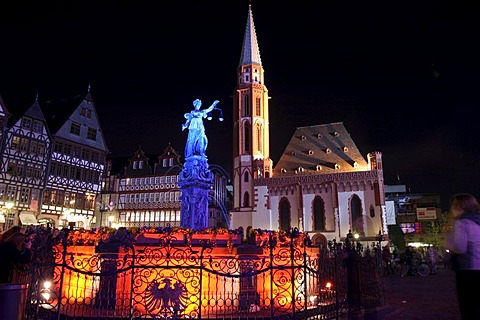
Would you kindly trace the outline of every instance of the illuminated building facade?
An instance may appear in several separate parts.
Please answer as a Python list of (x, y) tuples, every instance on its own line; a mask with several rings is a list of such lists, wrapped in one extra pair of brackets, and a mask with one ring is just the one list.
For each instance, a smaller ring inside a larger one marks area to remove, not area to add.
[[(101, 197), (98, 204), (101, 209), (98, 213), (95, 226), (138, 227), (148, 226), (153, 228), (158, 227), (180, 227), (181, 192), (178, 182), (180, 172), (183, 167), (182, 158), (172, 146), (168, 145), (160, 156), (147, 156), (140, 146), (129, 159), (114, 158), (110, 160), (103, 182)], [(213, 185), (209, 193), (208, 216), (208, 227), (227, 227), (228, 205), (228, 193), (227, 189), (228, 179), (223, 169), (213, 164), (210, 168), (214, 177)], [(127, 164), (122, 168), (112, 168), (114, 161), (116, 165)]]
[(95, 208), (95, 200), (100, 191), (100, 179), (105, 168), (106, 155), (108, 151), (89, 89), (87, 94), (57, 101), (49, 101), (42, 104), (36, 99), (33, 105), (18, 119), (12, 117), (7, 121), (8, 113), (3, 102), (1, 103), (2, 131), (2, 144), (0, 176), (0, 205), (6, 207), (7, 203), (13, 203), (12, 208), (8, 210), (4, 227), (42, 223), (48, 223), (56, 227), (65, 227), (90, 228)]
[(233, 162), (234, 204), (231, 213), (231, 227), (251, 227), (272, 230), (287, 230), (294, 228), (310, 233), (314, 241), (326, 244), (328, 240), (343, 239), (350, 231), (359, 235), (361, 240), (374, 240), (379, 233), (387, 233), (385, 218), (385, 202), (382, 157), (381, 152), (372, 152), (367, 155), (367, 160), (363, 157), (342, 122), (297, 128), (275, 167), (269, 155), (269, 97), (264, 76), (264, 72), (250, 4), (239, 66), (237, 70), (237, 85), (234, 91), (234, 117), (233, 121), (234, 139)]

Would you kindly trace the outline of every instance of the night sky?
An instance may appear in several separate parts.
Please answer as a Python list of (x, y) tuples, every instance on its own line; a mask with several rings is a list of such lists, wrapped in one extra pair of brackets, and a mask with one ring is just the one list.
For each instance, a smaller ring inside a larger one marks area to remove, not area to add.
[[(404, 183), (412, 193), (440, 193), (445, 209), (448, 198), (455, 192), (469, 192), (480, 196), (480, 126), (478, 122), (480, 54), (480, 18), (472, 3), (423, 1), (281, 1), (253, 0), (252, 9), (265, 75), (265, 83), (269, 91), (271, 157), (276, 164), (296, 127), (339, 122), (343, 122), (363, 155), (373, 151), (382, 151), (386, 184)], [(46, 1), (33, 3), (21, 1), (0, 3), (0, 94), (11, 113), (22, 112), (32, 104), (38, 92), (40, 103), (86, 93), (89, 84), (106, 140), (112, 156), (131, 155), (140, 145), (147, 154), (160, 154), (169, 143), (182, 154), (187, 133), (180, 131), (184, 113), (191, 111), (194, 98), (202, 99), (204, 108), (218, 98), (226, 120), (205, 122), (209, 143), (207, 151), (210, 163), (220, 164), (230, 171), (232, 155), (232, 98), (247, 16), (248, 0), (198, 1), (110, 1), (67, 1), (62, 4)]]

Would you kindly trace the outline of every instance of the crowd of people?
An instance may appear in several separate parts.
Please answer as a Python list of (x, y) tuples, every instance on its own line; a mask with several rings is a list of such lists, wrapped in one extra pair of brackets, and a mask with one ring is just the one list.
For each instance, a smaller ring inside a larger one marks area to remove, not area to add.
[(14, 226), (3, 233), (0, 237), (0, 283), (8, 283), (12, 282), (13, 271), (16, 264), (25, 264), (30, 262), (32, 257), (32, 253), (31, 249), (33, 237), (31, 236), (27, 236), (19, 226)]

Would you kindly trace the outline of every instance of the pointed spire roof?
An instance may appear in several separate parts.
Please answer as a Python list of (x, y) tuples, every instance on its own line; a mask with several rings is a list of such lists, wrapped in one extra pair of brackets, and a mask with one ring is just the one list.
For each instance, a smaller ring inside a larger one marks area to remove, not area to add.
[(243, 65), (250, 64), (262, 65), (255, 29), (251, 7), (251, 4), (249, 4), (248, 16), (247, 21), (244, 38), (239, 65), (239, 66)]
[(38, 101), (38, 94), (37, 94), (34, 102), (30, 108), (25, 112), (25, 115), (42, 121), (46, 124), (46, 120), (44, 115), (41, 109), (40, 105)]

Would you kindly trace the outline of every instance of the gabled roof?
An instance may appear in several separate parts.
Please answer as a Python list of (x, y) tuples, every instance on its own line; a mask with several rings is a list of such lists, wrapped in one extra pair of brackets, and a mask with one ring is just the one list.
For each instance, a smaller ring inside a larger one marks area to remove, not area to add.
[(251, 7), (251, 3), (249, 6), (247, 22), (244, 37), (240, 58), (239, 66), (250, 64), (262, 65), (255, 29)]
[(37, 98), (35, 101), (29, 109), (28, 108), (24, 115), (35, 119), (40, 120), (45, 123), (47, 123)]
[(295, 131), (290, 141), (274, 169), (274, 177), (291, 175), (306, 174), (323, 174), (354, 171), (364, 171), (369, 169), (367, 162), (360, 152), (344, 126), (343, 122), (303, 127), (298, 127)]
[[(122, 178), (127, 177), (131, 177), (150, 176), (171, 174), (174, 175), (179, 173), (182, 169), (183, 165), (181, 162), (181, 157), (170, 144), (163, 150), (165, 151), (161, 154), (145, 154), (141, 147), (129, 156), (127, 157), (115, 157), (107, 156), (107, 158), (111, 163), (111, 170), (110, 174), (117, 175)], [(148, 164), (144, 166), (144, 169), (140, 170), (138, 168), (134, 170), (132, 166), (134, 159), (141, 159), (148, 162)], [(173, 157), (173, 166), (170, 166), (170, 161), (168, 161), (168, 166), (163, 167), (163, 159), (169, 159)]]
[(149, 157), (146, 156), (142, 148), (140, 146), (128, 161), (128, 165), (125, 168), (124, 175), (128, 177), (136, 177), (152, 175), (152, 167), (149, 163)]
[[(169, 144), (162, 155), (158, 156), (158, 160), (155, 165), (154, 170), (155, 174), (179, 174), (182, 169), (183, 169), (183, 165), (181, 161), (181, 157), (173, 147)], [(163, 166), (163, 160), (168, 158), (168, 163), (170, 163), (170, 159), (172, 159), (173, 166)]]
[(0, 96), (0, 115), (4, 116), (5, 117), (9, 115), (10, 114), (7, 108), (6, 107), (1, 95)]
[[(92, 97), (89, 91), (85, 96), (79, 95), (64, 99), (53, 101), (48, 101), (42, 106), (49, 129), (53, 136), (88, 146), (92, 148), (106, 152), (108, 151)], [(73, 121), (81, 126), (80, 135), (73, 134), (70, 132)], [(96, 136), (95, 140), (87, 138), (88, 128), (96, 129)], [(85, 111), (88, 113), (88, 117), (81, 111)]]

